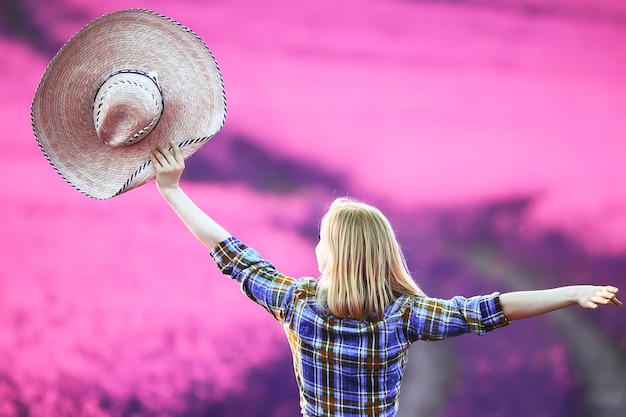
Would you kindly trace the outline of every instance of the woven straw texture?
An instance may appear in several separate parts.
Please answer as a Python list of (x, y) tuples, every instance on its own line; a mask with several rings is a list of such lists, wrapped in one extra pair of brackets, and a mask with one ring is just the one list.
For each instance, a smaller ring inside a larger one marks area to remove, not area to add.
[[(75, 34), (59, 51), (48, 66), (35, 93), (31, 109), (33, 131), (42, 151), (57, 172), (70, 184), (83, 194), (96, 199), (107, 199), (144, 184), (156, 175), (149, 158), (150, 152), (158, 145), (166, 145), (171, 139), (180, 145), (186, 159), (222, 128), (226, 115), (226, 103), (223, 83), (218, 65), (204, 42), (191, 30), (167, 17), (146, 9), (128, 9), (110, 13), (91, 22)], [(94, 99), (100, 87), (112, 74), (129, 69), (156, 75), (163, 97), (163, 114), (153, 130), (143, 139), (130, 145), (114, 147), (107, 145), (97, 136), (93, 120)]]

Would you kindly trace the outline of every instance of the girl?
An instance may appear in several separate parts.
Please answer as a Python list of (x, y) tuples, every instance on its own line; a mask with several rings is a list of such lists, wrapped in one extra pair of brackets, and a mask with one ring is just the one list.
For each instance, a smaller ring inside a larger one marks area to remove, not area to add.
[(538, 291), (515, 292), (466, 298), (458, 296), (448, 300), (428, 298), (412, 280), (394, 233), (386, 217), (374, 207), (344, 198), (335, 200), (321, 221), (320, 238), (315, 251), (321, 277), (319, 282), (312, 278), (293, 279), (282, 274), (256, 252), (239, 241), (197, 207), (178, 185), (184, 168), (183, 155), (176, 144), (171, 143), (172, 151), (159, 146), (150, 156), (156, 170), (156, 184), (164, 198), (193, 234), (207, 247), (220, 270), (238, 281), (245, 293), (269, 312), (283, 325), (291, 348), (303, 416), (396, 416), (398, 397), (408, 349), (416, 340), (439, 340), (467, 333), (482, 335), (515, 320), (542, 314), (576, 304), (591, 310), (603, 304), (622, 305), (616, 297), (618, 289), (611, 286), (570, 286)]

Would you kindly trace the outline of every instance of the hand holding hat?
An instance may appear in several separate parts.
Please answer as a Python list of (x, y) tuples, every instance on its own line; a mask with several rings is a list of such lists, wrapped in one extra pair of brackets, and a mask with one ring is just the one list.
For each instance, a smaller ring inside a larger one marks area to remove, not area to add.
[(171, 151), (162, 146), (158, 146), (151, 154), (150, 156), (152, 163), (155, 168), (157, 185), (160, 191), (163, 192), (164, 190), (178, 187), (180, 179), (184, 170), (185, 166), (184, 160), (182, 152), (176, 143), (172, 141), (170, 145), (172, 149)]

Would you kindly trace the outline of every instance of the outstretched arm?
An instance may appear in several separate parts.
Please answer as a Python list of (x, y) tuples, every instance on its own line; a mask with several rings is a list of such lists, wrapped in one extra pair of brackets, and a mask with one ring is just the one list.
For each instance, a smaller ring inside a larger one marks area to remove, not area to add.
[(522, 319), (539, 315), (577, 304), (584, 308), (591, 309), (598, 308), (599, 305), (603, 305), (611, 303), (618, 306), (622, 304), (616, 297), (619, 288), (611, 286), (601, 286), (582, 285), (578, 286), (568, 286), (545, 290), (512, 292), (501, 294), (500, 301), (504, 314), (509, 320), (515, 320)]
[(177, 144), (170, 142), (172, 152), (160, 146), (151, 153), (151, 159), (156, 171), (156, 178), (157, 188), (173, 210), (188, 228), (205, 246), (211, 250), (220, 242), (231, 236), (227, 231), (199, 208), (185, 193), (180, 187), (179, 182), (185, 167), (183, 155)]

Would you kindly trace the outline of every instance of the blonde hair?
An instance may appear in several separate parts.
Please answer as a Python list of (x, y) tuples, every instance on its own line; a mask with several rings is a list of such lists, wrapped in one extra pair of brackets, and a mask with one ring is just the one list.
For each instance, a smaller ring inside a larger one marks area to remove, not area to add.
[(378, 320), (382, 318), (386, 307), (390, 305), (402, 294), (424, 296), (423, 292), (413, 280), (408, 270), (405, 258), (389, 221), (377, 208), (348, 198), (343, 197), (335, 200), (322, 219), (322, 227), (326, 227), (326, 232), (322, 237), (327, 248), (328, 256), (317, 293), (318, 303), (336, 317), (360, 320)]

